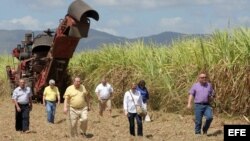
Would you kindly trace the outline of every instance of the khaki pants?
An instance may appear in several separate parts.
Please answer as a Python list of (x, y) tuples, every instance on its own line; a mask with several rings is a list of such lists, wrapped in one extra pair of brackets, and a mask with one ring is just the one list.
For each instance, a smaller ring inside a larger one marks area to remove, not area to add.
[(78, 120), (80, 123), (80, 132), (82, 133), (86, 133), (87, 128), (87, 124), (88, 120), (87, 119), (88, 109), (89, 108), (85, 107), (81, 109), (77, 109), (70, 107), (69, 115), (70, 129), (71, 137), (75, 137), (78, 136), (77, 128)]
[(103, 110), (104, 112), (107, 107), (107, 110), (111, 110), (111, 100), (109, 99), (107, 100), (103, 100), (99, 101), (99, 107), (100, 113), (103, 113)]

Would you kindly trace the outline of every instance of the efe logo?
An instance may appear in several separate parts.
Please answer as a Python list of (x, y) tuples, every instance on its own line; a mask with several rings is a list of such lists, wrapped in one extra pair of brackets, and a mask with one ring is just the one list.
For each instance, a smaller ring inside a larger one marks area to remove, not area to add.
[(246, 129), (228, 129), (228, 136), (246, 136)]
[(224, 141), (238, 140), (241, 141), (249, 141), (250, 133), (250, 125), (224, 125)]

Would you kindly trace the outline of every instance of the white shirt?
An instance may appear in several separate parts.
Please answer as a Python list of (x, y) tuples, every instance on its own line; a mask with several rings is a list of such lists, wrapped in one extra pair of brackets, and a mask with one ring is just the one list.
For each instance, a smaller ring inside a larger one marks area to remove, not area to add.
[(25, 87), (23, 90), (21, 87), (17, 87), (13, 92), (12, 99), (16, 100), (18, 103), (23, 104), (28, 104), (29, 102), (29, 97), (33, 96), (32, 95), (31, 89), (29, 87)]
[(108, 83), (107, 82), (105, 86), (101, 83), (96, 87), (95, 91), (100, 97), (101, 99), (105, 99), (105, 100), (110, 98), (111, 94), (112, 92), (113, 94), (113, 89), (111, 85)]
[(141, 94), (137, 91), (136, 90), (133, 94), (132, 90), (130, 90), (126, 92), (124, 96), (123, 105), (124, 110), (130, 113), (136, 113), (136, 105), (138, 105), (142, 107), (143, 109), (147, 109), (146, 108), (143, 104), (142, 98)]

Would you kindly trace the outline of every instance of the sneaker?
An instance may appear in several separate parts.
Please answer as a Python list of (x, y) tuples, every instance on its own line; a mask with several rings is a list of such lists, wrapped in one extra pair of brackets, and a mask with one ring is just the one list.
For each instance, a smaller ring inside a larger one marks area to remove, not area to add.
[(201, 133), (199, 132), (195, 132), (195, 135), (201, 135)]
[(203, 135), (207, 135), (207, 130), (203, 130), (205, 129), (201, 130), (203, 131)]
[(22, 132), (26, 134), (31, 133), (31, 131), (29, 130), (24, 131)]
[(82, 136), (86, 138), (87, 138), (87, 134), (85, 133), (81, 133)]

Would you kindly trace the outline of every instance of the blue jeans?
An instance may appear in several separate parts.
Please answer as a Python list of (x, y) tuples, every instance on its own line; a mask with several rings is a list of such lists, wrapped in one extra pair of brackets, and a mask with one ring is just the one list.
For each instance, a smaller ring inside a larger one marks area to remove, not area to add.
[(46, 104), (47, 118), (48, 122), (53, 123), (54, 123), (55, 114), (56, 108), (56, 102), (54, 102), (46, 100)]
[(195, 104), (195, 110), (194, 108), (195, 112), (195, 134), (201, 134), (202, 119), (204, 115), (206, 119), (206, 121), (202, 129), (203, 129), (203, 133), (207, 133), (208, 128), (209, 128), (211, 123), (213, 119), (212, 109), (210, 105)]

